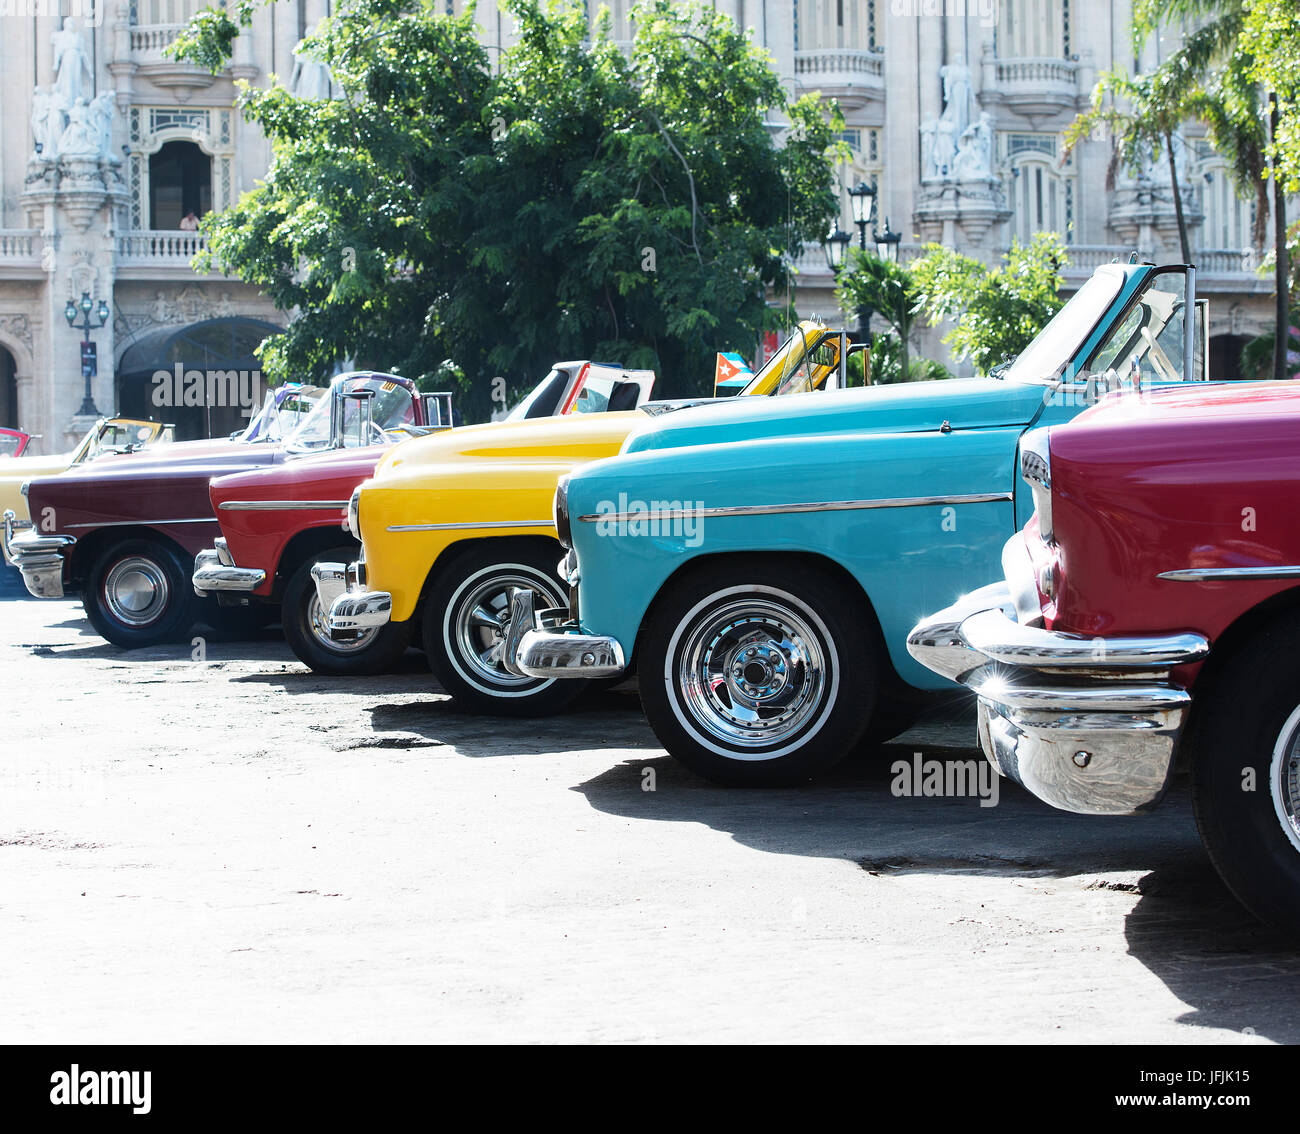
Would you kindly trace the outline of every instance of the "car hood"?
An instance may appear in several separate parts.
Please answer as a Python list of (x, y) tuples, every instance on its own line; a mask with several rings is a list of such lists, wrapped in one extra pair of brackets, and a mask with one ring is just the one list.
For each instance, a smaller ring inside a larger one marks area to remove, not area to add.
[(331, 490), (339, 478), (353, 477), (358, 481), (370, 475), (379, 459), (391, 446), (390, 445), (330, 450), (322, 453), (288, 459), (269, 467), (265, 466), (214, 478), (209, 486), (212, 503), (248, 496), (255, 499), (263, 499), (280, 490), (292, 489), (295, 496), (312, 499), (314, 489)]
[(535, 461), (552, 457), (570, 459), (588, 456), (593, 459), (608, 455), (611, 445), (617, 445), (639, 424), (649, 419), (643, 412), (634, 410), (471, 425), (401, 442), (380, 463), (377, 476), (389, 471), (407, 473), (415, 469), (467, 460), (529, 459)]
[(850, 432), (930, 432), (948, 426), (953, 430), (1003, 427), (1030, 423), (1045, 403), (1051, 387), (975, 378), (906, 383), (823, 393), (810, 393), (766, 398), (754, 397), (685, 409), (642, 424), (627, 440), (623, 451), (630, 452), (764, 439)]

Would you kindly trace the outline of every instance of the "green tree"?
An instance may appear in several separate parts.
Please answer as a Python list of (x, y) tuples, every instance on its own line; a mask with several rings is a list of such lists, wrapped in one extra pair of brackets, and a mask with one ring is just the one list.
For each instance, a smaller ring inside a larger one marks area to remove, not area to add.
[(919, 297), (919, 307), (933, 323), (950, 318), (957, 324), (944, 338), (958, 359), (970, 358), (979, 374), (988, 374), (996, 365), (1019, 354), (1062, 306), (1063, 269), (1068, 263), (1067, 250), (1056, 233), (1038, 233), (1027, 247), (1015, 241), (1000, 266), (989, 269), (982, 262), (935, 243), (911, 266)]
[(1114, 189), (1116, 172), (1121, 164), (1134, 174), (1140, 172), (1163, 154), (1167, 161), (1184, 263), (1193, 261), (1174, 147), (1174, 137), (1188, 116), (1185, 95), (1163, 70), (1149, 75), (1130, 76), (1120, 68), (1102, 74), (1092, 94), (1092, 107), (1077, 117), (1066, 131), (1065, 150), (1067, 154), (1101, 127), (1116, 139), (1107, 176), (1107, 189)]
[[(1259, 24), (1252, 9), (1278, 6), (1275, 0), (1134, 0), (1133, 33), (1135, 51), (1140, 51), (1153, 34), (1179, 20), (1186, 29), (1179, 46), (1163, 60), (1150, 79), (1163, 108), (1179, 108), (1207, 125), (1213, 145), (1224, 158), (1239, 194), (1256, 200), (1255, 246), (1262, 247), (1267, 224), (1270, 182), (1275, 239), (1273, 257), (1277, 326), (1287, 325), (1290, 300), (1285, 177), (1276, 164), (1274, 141), (1280, 137), (1282, 105), (1275, 92), (1284, 88), (1269, 83), (1270, 70), (1260, 56), (1261, 42), (1247, 33)], [(1276, 339), (1273, 377), (1286, 377), (1285, 335)], [(1277, 45), (1280, 59), (1286, 59), (1282, 44)], [(1285, 74), (1271, 76), (1285, 83)]]
[[(651, 0), (635, 9), (636, 40), (626, 57), (610, 40), (608, 20), (592, 35), (576, 1), (543, 8), (537, 0), (505, 0), (519, 27), (519, 42), (491, 64), (475, 33), (473, 13), (448, 18), (434, 0), (355, 0), (322, 23), (305, 49), (330, 68), (343, 97), (328, 102), (297, 99), (281, 85), (241, 91), (240, 106), (272, 142), (273, 158), (265, 182), (224, 213), (205, 219), (208, 263), (263, 288), (281, 310), (298, 312), (285, 333), (264, 343), (262, 359), (270, 376), (324, 375), (344, 356), (432, 381), (433, 374), (462, 374), (460, 406), (470, 420), (487, 416), (491, 376), (505, 375), (517, 394), (560, 357), (601, 357), (658, 370), (663, 395), (707, 390), (715, 351), (751, 341), (786, 315), (768, 310), (766, 291), (786, 284), (788, 261), (824, 231), (835, 208), (832, 156), (841, 119), (812, 96), (790, 101), (766, 55), (710, 4)], [(181, 56), (213, 68), (228, 58), (235, 37), (251, 18), (253, 0), (229, 12), (210, 10), (197, 17), (175, 48)], [(792, 125), (779, 148), (764, 123), (772, 112), (783, 113)]]
[(848, 312), (870, 308), (887, 323), (897, 343), (887, 347), (877, 338), (879, 345), (872, 353), (872, 382), (909, 381), (915, 376), (928, 377), (927, 373), (914, 374), (910, 356), (910, 338), (915, 324), (919, 296), (910, 269), (885, 259), (871, 251), (854, 248), (849, 250), (838, 277), (836, 295), (841, 307)]

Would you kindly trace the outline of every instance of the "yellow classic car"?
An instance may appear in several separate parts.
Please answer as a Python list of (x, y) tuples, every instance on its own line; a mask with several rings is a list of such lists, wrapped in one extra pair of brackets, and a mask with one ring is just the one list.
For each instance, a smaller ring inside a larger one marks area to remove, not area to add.
[[(583, 682), (543, 680), (515, 676), (502, 665), (501, 650), (514, 594), (526, 587), (535, 593), (538, 607), (563, 606), (569, 592), (556, 567), (562, 553), (551, 511), (558, 479), (580, 464), (616, 454), (644, 415), (680, 409), (691, 402), (650, 402), (633, 411), (573, 417), (510, 421), (467, 427), (399, 444), (380, 461), (372, 478), (359, 486), (348, 504), (347, 527), (363, 544), (361, 560), (354, 564), (318, 563), (313, 569), (321, 609), (329, 612), (329, 633), (342, 641), (390, 624), (416, 622), (430, 666), (446, 691), (469, 705), (522, 716), (554, 711), (581, 694)], [(805, 321), (738, 396), (770, 396), (834, 389), (846, 384), (848, 356), (864, 347), (818, 321)]]
[(171, 427), (158, 422), (118, 417), (99, 420), (72, 451), (47, 456), (20, 456), (0, 462), (0, 515), (11, 509), (19, 522), (30, 520), (25, 499), (21, 493), (21, 485), (29, 479), (56, 474), (105, 453), (122, 453), (171, 438)]

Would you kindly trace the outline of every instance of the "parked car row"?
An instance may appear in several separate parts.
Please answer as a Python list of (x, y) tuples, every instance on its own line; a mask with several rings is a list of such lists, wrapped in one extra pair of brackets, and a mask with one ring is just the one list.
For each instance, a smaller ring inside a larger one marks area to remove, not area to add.
[(590, 684), (636, 676), (644, 711), (666, 750), (699, 774), (723, 784), (756, 787), (805, 783), (865, 742), (885, 741), (908, 727), (927, 696), (964, 683), (979, 697), (979, 741), (995, 767), (1057, 807), (1100, 813), (1138, 812), (1160, 801), (1179, 758), (1190, 764), (1205, 843), (1231, 886), (1261, 918), (1300, 930), (1300, 704), (1285, 648), (1300, 616), (1300, 559), (1285, 506), (1300, 397), (1289, 385), (1211, 386), (1205, 383), (1205, 316), (1192, 267), (1118, 263), (1099, 268), (1013, 363), (987, 378), (848, 389), (850, 337), (818, 321), (805, 322), (734, 398), (669, 403), (646, 401), (654, 376), (588, 362), (559, 363), (505, 421), (445, 430), (446, 410), (392, 374), (345, 374), (292, 435), (260, 448), (239, 440), (33, 480), (25, 488), (30, 515), (54, 517), (47, 527), (6, 518), (5, 549), (36, 596), (79, 592), (99, 633), (123, 646), (158, 641), (186, 629), (202, 608), (251, 621), (279, 619), (298, 658), (322, 674), (379, 673), (415, 644), (446, 691), (467, 709), (508, 716), (561, 712)]

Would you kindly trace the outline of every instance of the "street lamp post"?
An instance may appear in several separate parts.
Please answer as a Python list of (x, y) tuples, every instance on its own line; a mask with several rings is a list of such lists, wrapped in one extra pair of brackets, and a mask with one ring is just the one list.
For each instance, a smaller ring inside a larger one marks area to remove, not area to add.
[[(82, 375), (85, 381), (84, 398), (77, 415), (99, 417), (100, 412), (93, 401), (91, 383), (97, 372), (97, 358), (96, 345), (90, 338), (90, 331), (104, 327), (110, 316), (110, 310), (105, 300), (99, 300), (97, 305), (84, 290), (79, 301), (68, 299), (64, 314), (70, 328), (83, 331), (81, 350)], [(91, 321), (92, 310), (98, 320), (94, 325)], [(80, 311), (81, 323), (76, 322)]]

